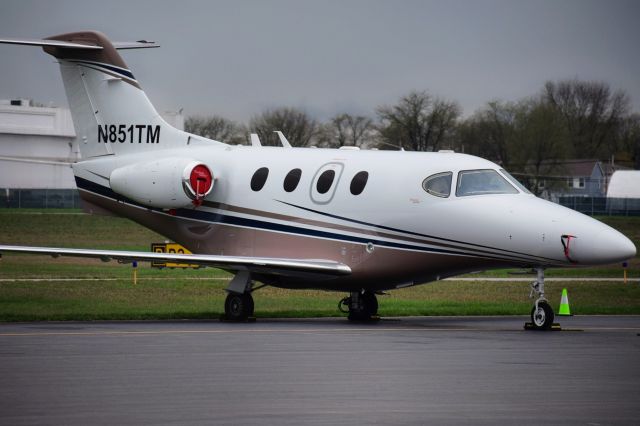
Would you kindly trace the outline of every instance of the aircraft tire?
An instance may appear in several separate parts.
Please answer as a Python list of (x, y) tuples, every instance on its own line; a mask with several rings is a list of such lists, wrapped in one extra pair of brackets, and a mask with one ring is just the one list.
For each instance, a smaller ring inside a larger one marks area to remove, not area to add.
[(534, 305), (531, 312), (531, 322), (535, 329), (544, 330), (548, 330), (552, 327), (554, 320), (554, 313), (552, 307), (545, 300), (538, 302), (538, 308), (536, 311), (536, 306)]
[(349, 313), (348, 318), (351, 321), (367, 321), (372, 319), (377, 314), (378, 310), (378, 302), (375, 293), (370, 292), (366, 292), (361, 295), (360, 305), (360, 309), (356, 310), (349, 309)]
[(226, 298), (225, 303), (225, 316), (228, 321), (246, 321), (248, 317), (253, 315), (254, 307), (254, 302), (250, 293), (239, 294), (235, 293), (229, 293)]
[(251, 294), (252, 293), (245, 293), (245, 297), (247, 298), (248, 308), (249, 317), (253, 317), (254, 313), (254, 309), (255, 305), (254, 304), (254, 300)]
[(362, 297), (363, 297), (364, 310), (368, 317), (376, 316), (378, 312), (378, 301), (375, 293), (371, 292), (365, 292)]

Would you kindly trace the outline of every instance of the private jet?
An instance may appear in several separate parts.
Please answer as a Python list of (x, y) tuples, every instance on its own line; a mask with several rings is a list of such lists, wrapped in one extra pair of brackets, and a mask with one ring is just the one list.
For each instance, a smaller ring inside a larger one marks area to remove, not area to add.
[(111, 42), (100, 32), (86, 31), (59, 35), (40, 40), (0, 39), (2, 43), (38, 46), (58, 60), (82, 159), (72, 166), (85, 211), (126, 217), (186, 247), (193, 255), (162, 253), (0, 245), (0, 253), (12, 252), (96, 258), (123, 262), (166, 261), (221, 268), (234, 274), (226, 289), (225, 318), (241, 322), (254, 315), (253, 292), (265, 285), (291, 289), (321, 289), (349, 294), (339, 304), (353, 321), (374, 319), (378, 311), (377, 295), (385, 291), (431, 282), (466, 273), (497, 268), (532, 268), (537, 274), (531, 288), (535, 299), (530, 316), (535, 329), (550, 329), (555, 313), (545, 298), (544, 273), (546, 268), (597, 265), (624, 261), (636, 255), (635, 245), (619, 232), (593, 218), (536, 197), (499, 165), (478, 157), (452, 152), (424, 152), (293, 148), (280, 131), (281, 147), (262, 146), (257, 135), (251, 135), (251, 146), (230, 145), (176, 129), (163, 121), (117, 50), (157, 47), (154, 42)]

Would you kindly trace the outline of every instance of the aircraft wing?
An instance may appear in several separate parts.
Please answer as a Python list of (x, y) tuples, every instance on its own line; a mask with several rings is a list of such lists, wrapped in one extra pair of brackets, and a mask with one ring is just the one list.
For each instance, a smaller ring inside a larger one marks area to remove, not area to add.
[(351, 269), (347, 265), (337, 262), (328, 260), (304, 259), (269, 258), (197, 254), (184, 254), (126, 251), (41, 247), (0, 245), (0, 255), (6, 252), (49, 255), (53, 257), (65, 256), (91, 258), (96, 258), (106, 262), (114, 260), (124, 263), (137, 261), (187, 263), (220, 268), (233, 271), (248, 271), (262, 274), (292, 276), (305, 276), (321, 278), (328, 278), (351, 274)]

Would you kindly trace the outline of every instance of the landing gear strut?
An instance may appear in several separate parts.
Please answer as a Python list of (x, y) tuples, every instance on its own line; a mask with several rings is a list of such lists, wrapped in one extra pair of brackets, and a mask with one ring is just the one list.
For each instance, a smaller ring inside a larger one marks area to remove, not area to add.
[(525, 324), (525, 329), (530, 324), (530, 328), (537, 330), (549, 330), (552, 328), (554, 319), (554, 314), (553, 310), (545, 298), (544, 287), (544, 268), (537, 268), (537, 279), (531, 285), (531, 290), (530, 297), (538, 296), (537, 298), (531, 312), (531, 323)]
[(375, 293), (366, 291), (361, 292), (351, 292), (350, 296), (341, 300), (338, 307), (341, 312), (348, 313), (348, 321), (367, 321), (378, 320), (377, 314), (378, 310), (378, 302)]

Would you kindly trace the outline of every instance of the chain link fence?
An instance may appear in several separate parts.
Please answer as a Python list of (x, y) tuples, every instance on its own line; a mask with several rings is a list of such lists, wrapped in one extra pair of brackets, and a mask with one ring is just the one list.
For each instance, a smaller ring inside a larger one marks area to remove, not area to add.
[(634, 216), (640, 216), (640, 199), (622, 198), (592, 197), (559, 197), (558, 203), (561, 205), (591, 216), (597, 215)]
[(80, 208), (80, 198), (77, 189), (12, 189), (4, 188), (0, 190), (0, 208)]

